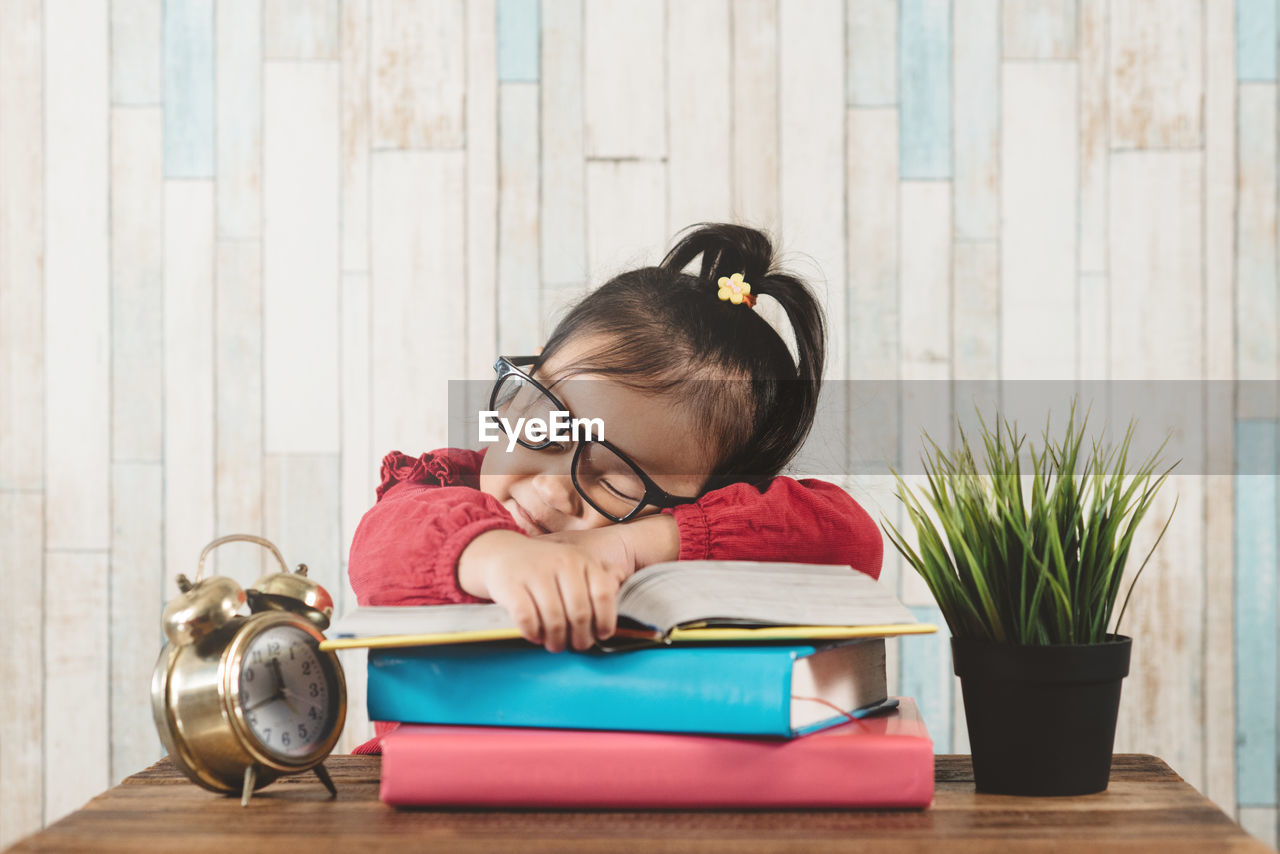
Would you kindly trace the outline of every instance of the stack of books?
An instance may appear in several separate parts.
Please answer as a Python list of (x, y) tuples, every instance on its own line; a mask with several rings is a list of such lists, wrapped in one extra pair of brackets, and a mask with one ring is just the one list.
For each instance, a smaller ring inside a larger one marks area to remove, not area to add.
[(396, 806), (592, 807), (605, 808), (924, 807), (933, 794), (933, 746), (912, 700), (887, 697), (885, 637), (937, 631), (917, 621), (887, 589), (849, 567), (702, 561), (655, 565), (631, 577), (618, 592), (619, 632), (604, 648), (555, 654), (525, 642), (500, 605), (358, 608), (334, 624), (324, 648), (369, 647), (368, 708), (370, 719), (403, 724), (383, 739), (381, 798)]

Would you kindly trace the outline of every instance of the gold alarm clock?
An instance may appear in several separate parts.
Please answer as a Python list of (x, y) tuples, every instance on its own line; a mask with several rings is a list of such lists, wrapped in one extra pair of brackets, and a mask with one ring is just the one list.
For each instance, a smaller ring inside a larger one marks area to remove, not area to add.
[[(240, 791), (242, 805), (247, 805), (253, 792), (283, 775), (312, 770), (335, 797), (337, 792), (322, 763), (336, 743), (345, 721), (346, 693), (344, 676), (336, 654), (317, 649), (333, 611), (332, 599), (323, 587), (306, 577), (305, 564), (292, 573), (271, 541), (251, 535), (233, 535), (215, 539), (201, 552), (194, 582), (181, 575), (176, 578), (182, 594), (166, 605), (163, 620), (168, 642), (162, 650), (151, 681), (152, 708), (160, 739), (174, 762), (192, 782), (212, 791), (230, 794)], [(247, 593), (228, 577), (202, 578), (205, 558), (213, 548), (231, 541), (249, 541), (269, 548), (283, 571), (262, 576)], [(251, 613), (247, 616), (237, 613), (247, 599)]]

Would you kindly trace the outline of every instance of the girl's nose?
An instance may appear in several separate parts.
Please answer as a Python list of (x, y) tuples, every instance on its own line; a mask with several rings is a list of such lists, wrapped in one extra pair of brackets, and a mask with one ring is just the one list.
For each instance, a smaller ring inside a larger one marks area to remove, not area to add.
[(583, 505), (568, 473), (552, 472), (544, 472), (533, 476), (532, 484), (540, 499), (549, 507), (558, 513), (573, 517), (579, 516)]

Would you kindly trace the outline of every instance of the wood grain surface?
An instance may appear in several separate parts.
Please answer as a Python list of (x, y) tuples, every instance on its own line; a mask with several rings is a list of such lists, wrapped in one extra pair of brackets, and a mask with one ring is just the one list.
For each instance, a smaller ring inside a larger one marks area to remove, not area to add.
[(340, 795), (333, 801), (311, 775), (284, 779), (259, 792), (246, 810), (236, 798), (217, 796), (192, 786), (166, 759), (133, 776), (40, 833), (22, 840), (11, 852), (94, 851), (104, 852), (201, 851), (431, 851), (751, 851), (969, 851), (1267, 851), (1156, 757), (1141, 755), (1115, 756), (1109, 791), (1097, 795), (1065, 798), (1019, 798), (975, 794), (969, 756), (937, 756), (935, 806), (927, 810), (697, 812), (689, 811), (573, 811), (395, 810), (377, 801), (379, 758), (334, 756), (327, 763)]

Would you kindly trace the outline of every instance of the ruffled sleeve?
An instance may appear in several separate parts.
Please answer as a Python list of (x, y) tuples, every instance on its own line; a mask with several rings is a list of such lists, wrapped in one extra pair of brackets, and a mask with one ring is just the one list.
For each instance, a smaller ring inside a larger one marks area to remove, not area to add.
[(364, 515), (353, 537), (348, 566), (349, 577), (359, 605), (419, 605), (482, 602), (457, 586), (456, 566), (461, 553), (477, 536), (492, 530), (509, 530), (522, 533), (515, 521), (496, 499), (464, 484), (479, 474), (480, 453), (450, 451), (432, 452), (415, 459), (393, 452), (384, 459), (377, 503)]
[(678, 523), (681, 544), (679, 560), (757, 560), (848, 565), (878, 579), (883, 559), (883, 538), (876, 524), (862, 507), (840, 487), (820, 480), (777, 477), (763, 491), (748, 484), (734, 484), (709, 493), (695, 502), (666, 510)]

